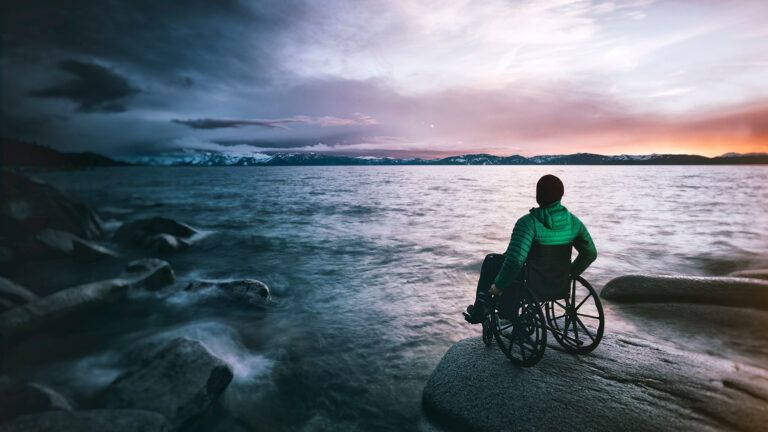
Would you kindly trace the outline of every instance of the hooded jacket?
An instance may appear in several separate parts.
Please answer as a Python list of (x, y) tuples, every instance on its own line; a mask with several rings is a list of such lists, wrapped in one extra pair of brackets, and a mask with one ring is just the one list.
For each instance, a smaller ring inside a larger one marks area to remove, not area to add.
[(573, 276), (581, 275), (597, 257), (597, 251), (593, 241), (585, 225), (574, 215), (569, 212), (560, 202), (558, 201), (546, 206), (532, 208), (528, 214), (518, 219), (514, 227), (509, 244), (506, 250), (504, 262), (495, 280), (495, 285), (502, 290), (511, 285), (519, 276), (534, 242), (544, 245), (562, 245), (571, 243), (578, 252), (576, 259), (572, 262), (570, 271)]

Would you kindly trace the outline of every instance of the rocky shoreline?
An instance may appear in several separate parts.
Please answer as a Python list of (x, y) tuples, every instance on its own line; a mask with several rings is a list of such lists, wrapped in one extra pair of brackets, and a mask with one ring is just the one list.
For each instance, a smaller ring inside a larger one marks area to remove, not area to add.
[[(188, 225), (162, 217), (125, 221), (111, 237), (98, 215), (88, 207), (45, 183), (7, 171), (2, 171), (0, 218), (0, 357), (28, 338), (83, 320), (92, 312), (110, 312), (131, 301), (131, 295), (140, 292), (216, 292), (210, 299), (231, 302), (250, 309), (269, 306), (270, 293), (267, 285), (255, 279), (221, 281), (193, 281), (184, 286), (177, 283), (175, 273), (168, 262), (158, 258), (192, 246), (198, 231)], [(199, 418), (212, 409), (233, 378), (233, 368), (214, 354), (201, 341), (179, 336), (150, 349), (139, 347), (130, 362), (132, 366), (117, 377), (93, 397), (73, 399), (67, 389), (50, 387), (47, 383), (18, 381), (4, 363), (0, 363), (0, 432), (49, 430), (62, 431), (180, 431), (192, 429)], [(45, 263), (50, 259), (69, 259), (80, 264), (97, 266), (106, 261), (116, 264), (137, 253), (146, 256), (129, 262), (117, 277), (65, 288), (43, 296), (14, 282), (20, 264)]]
[[(430, 420), (441, 428), (460, 431), (541, 430), (588, 430), (592, 431), (633, 430), (763, 430), (768, 418), (768, 339), (762, 330), (767, 323), (768, 269), (736, 272), (726, 277), (695, 277), (628, 275), (611, 280), (603, 289), (601, 295), (607, 308), (607, 333), (598, 349), (586, 356), (570, 356), (551, 344), (542, 361), (534, 368), (522, 369), (512, 366), (496, 346), (486, 347), (479, 337), (462, 340), (449, 349), (427, 382), (423, 394), (423, 404)], [(631, 325), (611, 330), (611, 315), (620, 317)]]

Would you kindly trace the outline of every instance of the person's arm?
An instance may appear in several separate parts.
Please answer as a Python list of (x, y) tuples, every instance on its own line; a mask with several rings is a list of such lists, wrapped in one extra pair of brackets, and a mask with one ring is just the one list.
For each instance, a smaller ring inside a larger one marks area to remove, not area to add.
[(589, 267), (591, 263), (595, 261), (597, 257), (597, 249), (586, 227), (579, 219), (574, 216), (574, 221), (577, 225), (578, 233), (573, 242), (574, 248), (578, 251), (578, 255), (571, 265), (571, 274), (573, 277), (578, 276), (582, 273)]
[(523, 267), (531, 248), (534, 238), (534, 223), (529, 216), (526, 215), (518, 220), (513, 230), (510, 241), (505, 253), (505, 259), (500, 270), (495, 279), (494, 284), (499, 290), (503, 290), (512, 284), (519, 274)]

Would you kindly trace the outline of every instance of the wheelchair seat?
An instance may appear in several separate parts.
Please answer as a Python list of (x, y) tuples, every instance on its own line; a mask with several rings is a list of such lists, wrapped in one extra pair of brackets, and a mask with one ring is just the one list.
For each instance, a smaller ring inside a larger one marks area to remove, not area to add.
[(565, 299), (569, 293), (572, 244), (558, 245), (542, 245), (534, 242), (529, 253), (524, 272), (525, 283), (531, 293), (535, 296), (537, 301), (542, 302)]

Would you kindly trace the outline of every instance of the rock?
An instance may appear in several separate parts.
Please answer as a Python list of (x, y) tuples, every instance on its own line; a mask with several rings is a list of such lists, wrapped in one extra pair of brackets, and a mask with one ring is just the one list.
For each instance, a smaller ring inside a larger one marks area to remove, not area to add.
[(768, 269), (753, 269), (749, 270), (743, 270), (730, 273), (728, 276), (732, 277), (747, 278), (768, 280)]
[(151, 259), (144, 259), (136, 260), (128, 264), (120, 278), (132, 280), (132, 285), (138, 287), (153, 291), (174, 283), (175, 281), (175, 275), (173, 270), (168, 262), (153, 258)]
[(21, 239), (35, 235), (44, 229), (49, 228), (71, 233), (86, 239), (93, 239), (102, 236), (104, 232), (101, 220), (90, 208), (43, 182), (38, 180), (29, 178), (3, 170), (0, 174), (2, 178), (2, 199), (0, 199), (0, 238), (11, 239)]
[(175, 221), (171, 219), (160, 217), (154, 217), (147, 219), (142, 219), (123, 224), (116, 232), (114, 236), (114, 240), (119, 243), (124, 245), (143, 248), (163, 252), (173, 252), (190, 244), (186, 241), (198, 232), (187, 225)]
[(190, 243), (182, 239), (173, 236), (169, 234), (159, 234), (147, 240), (145, 247), (146, 249), (163, 254), (171, 253), (182, 249), (188, 247)]
[(20, 417), (10, 423), (0, 426), (0, 432), (134, 432), (166, 432), (171, 430), (168, 421), (161, 415), (153, 412), (138, 410), (89, 410), (87, 411), (55, 411)]
[(260, 281), (252, 279), (239, 280), (222, 282), (208, 281), (197, 281), (189, 283), (184, 290), (194, 292), (208, 291), (215, 295), (219, 294), (230, 300), (240, 303), (245, 303), (258, 305), (262, 305), (269, 299), (270, 293), (268, 286)]
[(44, 229), (35, 236), (36, 246), (41, 250), (34, 255), (41, 256), (51, 255), (72, 256), (76, 261), (89, 262), (108, 257), (113, 258), (118, 257), (117, 253), (109, 249), (94, 242), (83, 239), (75, 235), (70, 233), (52, 229)]
[(25, 304), (35, 300), (39, 297), (38, 296), (25, 288), (15, 283), (8, 279), (0, 277), (0, 313), (17, 306)]
[(623, 303), (638, 303), (671, 302), (759, 308), (768, 310), (768, 282), (734, 277), (655, 276), (628, 275), (613, 279), (606, 284), (601, 293), (601, 297), (607, 300)]
[(41, 412), (59, 410), (64, 410), (69, 411), (73, 409), (73, 404), (65, 397), (49, 387), (35, 383), (19, 383), (8, 380), (0, 379), (0, 424), (7, 422), (19, 416)]
[(90, 262), (108, 258), (115, 258), (120, 257), (118, 253), (108, 248), (98, 244), (78, 238), (73, 241), (73, 256), (77, 261), (84, 262)]
[(727, 360), (675, 350), (638, 339), (615, 334), (606, 336), (597, 350), (589, 355), (577, 357), (552, 349), (547, 350), (541, 362), (532, 368), (517, 368), (510, 363), (496, 345), (485, 347), (480, 337), (462, 340), (449, 349), (427, 382), (423, 394), (423, 405), (430, 419), (448, 430), (466, 431), (541, 430), (603, 431), (626, 430), (696, 430), (700, 431), (733, 430), (761, 431), (768, 420), (768, 373), (764, 369), (734, 364)]
[(232, 371), (228, 365), (213, 355), (199, 342), (184, 338), (178, 338), (171, 341), (160, 350), (143, 361), (139, 368), (125, 373), (119, 377), (105, 389), (102, 398), (104, 406), (108, 408), (130, 408), (150, 410), (164, 415), (175, 429), (179, 429), (205, 412), (227, 387), (233, 377)]
[(167, 262), (155, 259), (146, 259), (131, 262), (119, 278), (106, 280), (68, 288), (45, 297), (39, 298), (0, 314), (0, 342), (6, 342), (17, 339), (21, 336), (58, 322), (63, 319), (76, 317), (84, 313), (116, 303), (126, 298), (128, 290), (140, 288), (154, 290), (174, 281), (173, 271)]

